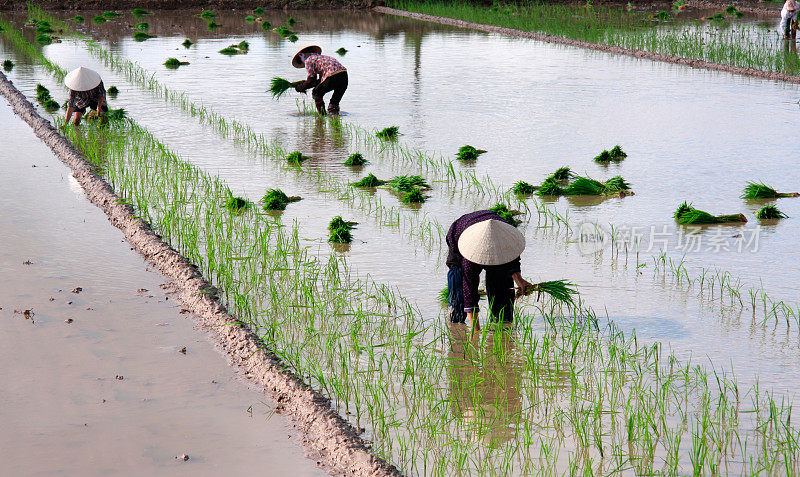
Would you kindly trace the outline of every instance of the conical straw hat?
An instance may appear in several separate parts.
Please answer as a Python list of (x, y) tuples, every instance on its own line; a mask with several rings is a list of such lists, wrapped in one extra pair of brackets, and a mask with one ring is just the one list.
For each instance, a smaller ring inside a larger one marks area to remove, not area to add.
[(82, 67), (80, 67), (67, 74), (64, 80), (64, 84), (70, 89), (74, 91), (88, 91), (98, 86), (101, 82), (101, 78), (98, 73), (90, 69)]
[(292, 65), (296, 68), (304, 68), (304, 63), (300, 60), (299, 55), (302, 54), (312, 53), (317, 54), (321, 54), (322, 50), (319, 46), (315, 45), (311, 45), (305, 47), (297, 52), (295, 56), (293, 57), (292, 61)]
[(494, 219), (480, 222), (469, 227), (462, 233), (458, 241), (458, 250), (464, 258), (476, 264), (489, 266), (505, 264), (519, 257), (525, 247), (525, 239), (523, 234), (511, 225)]

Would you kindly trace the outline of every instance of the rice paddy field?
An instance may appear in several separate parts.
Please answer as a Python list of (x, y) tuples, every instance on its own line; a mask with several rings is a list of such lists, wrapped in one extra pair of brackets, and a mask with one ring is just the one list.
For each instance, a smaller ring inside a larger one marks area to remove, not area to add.
[[(800, 198), (741, 199), (748, 182), (764, 183), (782, 193), (800, 192), (796, 177), (799, 86), (420, 22), (371, 12), (267, 12), (249, 21), (245, 12), (156, 11), (139, 19), (128, 12), (103, 22), (90, 21), (101, 12), (50, 14), (33, 7), (26, 13), (0, 12), (0, 59), (15, 63), (5, 74), (34, 102), (41, 84), (60, 105), (66, 98), (62, 75), (80, 65), (93, 69), (120, 91), (108, 106), (125, 109), (127, 119), (105, 126), (63, 127), (63, 110), (52, 113), (54, 122), (130, 205), (218, 288), (232, 313), (255, 330), (298, 376), (331, 398), (336, 409), (364, 433), (376, 453), (408, 475), (717, 474), (786, 475), (800, 473), (800, 436), (792, 406), (800, 383), (800, 314), (797, 269)], [(487, 326), (477, 337), (446, 321), (439, 295), (446, 282), (444, 234), (455, 217), (500, 203), (516, 211), (527, 240), (521, 271), (532, 282), (567, 279), (581, 292), (573, 306), (532, 295), (518, 301), (514, 326)], [(690, 22), (655, 25), (648, 19), (593, 33), (590, 40), (630, 46), (674, 43), (678, 55), (709, 38), (726, 38), (736, 65), (793, 73), (775, 33), (777, 20), (743, 17), (719, 26)], [(267, 92), (272, 78), (304, 79), (289, 63), (300, 46), (316, 44), (347, 66), (351, 81), (338, 118), (314, 115), (312, 99), (290, 90), (277, 101)], [(517, 195), (510, 190), (520, 180), (537, 187), (562, 166), (608, 186), (619, 175), (630, 189), (606, 188), (596, 195)], [(410, 203), (392, 187), (360, 188), (351, 184), (370, 174), (382, 180), (417, 174), (429, 185)], [(676, 210), (683, 203), (712, 217), (742, 214), (747, 221), (683, 225)], [(330, 242), (332, 218), (354, 223), (349, 244)], [(292, 198), (281, 210), (264, 210), (262, 196), (277, 188)], [(61, 41), (43, 45), (29, 20), (47, 21)], [(776, 205), (788, 218), (759, 220), (755, 214), (765, 205)], [(437, 14), (436, 5), (395, 1), (397, 7)], [(465, 144), (486, 152), (466, 162), (455, 157)], [(619, 145), (627, 156), (605, 161), (601, 153)], [(368, 162), (360, 166), (343, 165), (356, 152)], [(395, 126), (399, 135), (380, 139), (376, 132)]]

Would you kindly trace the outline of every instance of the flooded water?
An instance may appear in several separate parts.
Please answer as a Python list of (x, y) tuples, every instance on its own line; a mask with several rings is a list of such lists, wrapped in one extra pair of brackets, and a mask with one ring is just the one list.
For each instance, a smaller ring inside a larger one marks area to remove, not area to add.
[[(752, 322), (748, 312), (731, 311), (656, 271), (652, 256), (664, 251), (696, 275), (698, 267), (719, 268), (789, 304), (798, 302), (798, 252), (793, 240), (800, 232), (800, 199), (779, 199), (775, 202), (790, 218), (777, 223), (759, 224), (753, 214), (762, 204), (739, 199), (747, 180), (762, 181), (783, 192), (800, 192), (794, 169), (799, 165), (795, 129), (800, 111), (798, 86), (433, 25), (369, 13), (292, 12), (300, 40), (293, 44), (243, 21), (243, 12), (217, 12), (220, 28), (211, 33), (203, 21), (186, 12), (162, 12), (145, 18), (156, 37), (143, 43), (132, 40), (131, 18), (81, 28), (115, 53), (138, 63), (171, 89), (186, 92), (189, 97), (313, 157), (305, 167), (323, 169), (351, 181), (370, 171), (382, 178), (409, 172), (404, 164), (383, 162), (378, 154), (362, 151), (372, 164), (358, 172), (339, 165), (352, 150), (346, 137), (335, 136), (328, 121), (298, 113), (294, 92), (275, 102), (265, 91), (273, 75), (297, 81), (305, 75), (288, 63), (300, 46), (318, 43), (327, 54), (343, 46), (349, 52), (339, 60), (349, 69), (350, 86), (342, 102), (344, 120), (368, 128), (400, 127), (402, 143), (450, 157), (465, 143), (488, 151), (471, 169), (509, 188), (517, 179), (536, 184), (559, 167), (569, 165), (575, 172), (602, 180), (619, 174), (631, 183), (636, 196), (601, 200), (556, 199), (550, 203), (574, 223), (599, 223), (606, 230), (641, 237), (640, 254), (612, 259), (608, 244), (600, 253), (580, 247), (574, 235), (567, 239), (537, 228), (535, 220), (524, 228), (529, 245), (522, 258), (523, 274), (535, 281), (565, 278), (579, 285), (587, 304), (647, 342), (663, 342), (681, 357), (735, 371), (741, 387), (757, 382), (791, 397), (800, 384), (797, 371), (800, 340), (795, 323), (790, 330)], [(424, 248), (393, 227), (382, 227), (367, 213), (323, 193), (312, 182), (227, 140), (102, 65), (79, 41), (67, 40), (43, 48), (49, 58), (68, 70), (83, 64), (101, 72), (107, 86), (116, 85), (122, 93), (111, 101), (189, 161), (227, 181), (233, 190), (256, 201), (271, 186), (305, 198), (282, 213), (283, 222), (299, 221), (302, 237), (319, 255), (334, 253), (326, 242), (326, 223), (336, 214), (360, 222), (346, 257), (359, 272), (393, 285), (419, 304), (427, 320), (442, 320), (436, 296), (444, 284), (445, 269), (440, 248)], [(445, 227), (462, 213), (490, 205), (479, 196), (452, 196), (435, 185), (430, 198), (414, 215), (432, 217)], [(671, 214), (683, 200), (714, 214), (744, 213), (750, 221), (745, 226), (676, 227)], [(10, 77), (30, 97), (38, 81), (50, 87), (59, 103), (66, 94), (43, 69), (19, 62)], [(597, 165), (591, 158), (618, 143), (629, 154), (625, 162), (608, 166)], [(225, 45), (248, 40), (250, 53), (229, 57), (217, 53)], [(171, 71), (162, 65), (169, 56), (191, 63)], [(273, 25), (283, 24), (289, 14), (267, 13)], [(395, 196), (379, 189), (381, 200), (395, 204)], [(187, 49), (179, 45), (186, 37), (197, 43)], [(15, 56), (4, 43), (0, 56)]]
[[(121, 233), (109, 225), (104, 214), (86, 200), (76, 180), (2, 100), (0, 106), (3, 174), (0, 179), (0, 360), (2, 364), (0, 456), (6, 475), (124, 475), (134, 471), (151, 475), (189, 472), (199, 475), (216, 475), (227, 470), (242, 475), (262, 472), (265, 465), (284, 475), (325, 475), (312, 460), (307, 459), (285, 418), (274, 413), (275, 405), (264, 394), (247, 388), (206, 338), (159, 287), (166, 279), (150, 270), (136, 252), (130, 250)], [(183, 454), (190, 456), (187, 462), (175, 458)]]

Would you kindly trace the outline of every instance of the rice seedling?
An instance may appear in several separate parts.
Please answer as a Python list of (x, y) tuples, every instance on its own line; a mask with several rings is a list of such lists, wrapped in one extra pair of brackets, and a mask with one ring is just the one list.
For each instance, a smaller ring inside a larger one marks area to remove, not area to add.
[(431, 188), (426, 182), (424, 178), (418, 175), (400, 175), (392, 178), (386, 182), (386, 186), (393, 191), (406, 193), (421, 189), (426, 190)]
[(523, 222), (515, 217), (521, 214), (521, 212), (516, 210), (510, 210), (505, 204), (499, 203), (487, 209), (499, 215), (502, 219), (517, 228), (522, 223)]
[(519, 195), (530, 195), (535, 193), (538, 188), (524, 181), (517, 181), (514, 185), (512, 189), (513, 193)]
[(256, 7), (253, 11), (254, 14), (257, 15), (261, 15), (265, 13), (265, 12), (264, 8), (260, 7)]
[(597, 196), (606, 194), (606, 189), (603, 183), (599, 181), (586, 177), (576, 177), (564, 190), (564, 195), (576, 195)]
[(253, 23), (256, 21), (256, 17), (254, 15), (250, 14), (248, 14), (244, 19), (245, 22), (249, 23)]
[(293, 88), (302, 82), (291, 82), (283, 78), (277, 77), (273, 77), (270, 82), (270, 86), (268, 91), (270, 92), (275, 100), (277, 100), (288, 90)]
[(150, 30), (149, 29), (150, 26), (148, 22), (140, 22), (134, 26), (138, 30), (146, 32)]
[(54, 33), (54, 31), (49, 23), (44, 21), (40, 21), (42, 22), (37, 22), (36, 32), (39, 33)]
[(288, 36), (285, 38), (289, 41), (293, 43), (298, 41), (299, 39), (299, 37), (295, 34), (293, 33)]
[(757, 218), (763, 220), (772, 220), (785, 218), (789, 217), (781, 211), (774, 205), (765, 205), (758, 211), (756, 213)]
[(106, 117), (108, 121), (113, 122), (121, 121), (127, 118), (127, 112), (123, 107), (118, 109), (109, 109), (107, 113), (106, 112)]
[(677, 12), (681, 12), (682, 11), (687, 7), (688, 3), (686, 0), (675, 0), (672, 5), (672, 10)]
[(187, 65), (190, 63), (185, 61), (181, 61), (177, 58), (172, 57), (168, 59), (164, 62), (164, 66), (171, 69), (176, 69), (183, 65)]
[(7, 72), (11, 71), (13, 69), (14, 65), (13, 61), (7, 59), (3, 61), (3, 69)]
[(142, 42), (154, 37), (156, 36), (142, 31), (136, 31), (133, 36), (134, 40), (138, 42)]
[(212, 11), (208, 10), (205, 10), (200, 13), (197, 16), (203, 19), (208, 20), (212, 20), (216, 17), (216, 13)]
[(35, 41), (40, 44), (45, 45), (50, 44), (54, 42), (54, 37), (48, 34), (39, 34), (38, 36), (37, 34)]
[(386, 181), (381, 180), (377, 178), (374, 174), (370, 173), (360, 180), (351, 184), (351, 185), (355, 187), (370, 188), (375, 188), (386, 184)]
[(401, 202), (409, 204), (424, 203), (426, 200), (426, 196), (422, 193), (420, 189), (415, 189), (406, 193), (401, 196)]
[(252, 208), (252, 203), (249, 201), (241, 197), (230, 196), (226, 199), (224, 203), (224, 207), (233, 213), (237, 214), (241, 214)]
[(37, 101), (49, 112), (57, 111), (60, 107), (59, 103), (52, 98), (49, 90), (40, 83), (36, 86)]
[(399, 134), (399, 128), (396, 126), (391, 126), (381, 130), (376, 133), (376, 137), (380, 139), (387, 140), (396, 140)]
[(221, 27), (222, 25), (217, 23), (213, 20), (211, 20), (207, 22), (207, 27), (209, 30), (213, 30)]
[(461, 161), (475, 161), (479, 156), (488, 151), (477, 149), (470, 145), (465, 145), (460, 147), (456, 155), (456, 158)]
[(301, 198), (296, 196), (288, 196), (280, 189), (269, 189), (262, 199), (263, 208), (266, 210), (284, 210), (289, 203), (301, 200)]
[(691, 204), (684, 201), (676, 210), (673, 216), (679, 224), (688, 225), (714, 224), (727, 223), (738, 223), (747, 222), (747, 218), (742, 214), (735, 214), (715, 216), (707, 212), (696, 209)]
[(83, 16), (79, 15), (75, 15), (75, 16), (70, 19), (70, 20), (76, 24), (81, 24), (85, 22), (85, 18)]
[(245, 40), (244, 40), (237, 44), (237, 47), (241, 50), (245, 52), (249, 51), (249, 43)]
[(345, 160), (344, 165), (347, 166), (358, 167), (363, 166), (369, 163), (363, 156), (361, 153), (353, 153)]
[(627, 157), (627, 154), (621, 149), (619, 145), (615, 145), (610, 151), (604, 150), (597, 156), (594, 159), (595, 162), (603, 163), (612, 162), (618, 162)]
[(277, 27), (273, 30), (273, 31), (279, 34), (280, 36), (285, 38), (295, 33), (289, 28), (286, 26), (282, 25)]
[(135, 8), (131, 11), (133, 16), (138, 18), (143, 16), (152, 14), (152, 13), (144, 9), (140, 8)]
[(231, 45), (221, 50), (219, 50), (219, 53), (225, 55), (232, 56), (235, 55), (244, 54), (247, 52), (241, 51), (238, 47), (238, 45)]
[(445, 304), (445, 305), (449, 303), (449, 288), (445, 286), (438, 294), (438, 298), (440, 303)]
[(261, 27), (263, 31), (267, 32), (271, 30), (272, 26), (270, 22), (268, 21), (264, 21), (261, 23)]
[(792, 197), (796, 197), (800, 196), (800, 193), (781, 193), (763, 183), (764, 182), (759, 183), (748, 181), (740, 198), (745, 199), (768, 199)]
[(543, 294), (549, 295), (552, 299), (569, 305), (574, 305), (574, 298), (579, 292), (576, 285), (566, 280), (561, 280), (547, 281), (534, 284), (524, 290), (524, 293), (528, 293), (537, 292), (537, 301), (541, 298)]
[(343, 47), (338, 48), (335, 52), (341, 56), (343, 56), (349, 51)]
[(671, 17), (670, 13), (666, 11), (658, 11), (650, 16), (650, 18), (658, 20), (663, 21), (669, 20)]
[(119, 17), (123, 15), (122, 14), (118, 12), (114, 11), (107, 11), (102, 14), (102, 16), (107, 20), (111, 20)]
[(563, 195), (565, 191), (555, 181), (548, 178), (544, 180), (537, 190), (536, 193), (540, 196), (551, 196), (551, 197)]
[(119, 89), (115, 86), (111, 85), (107, 90), (107, 95), (112, 96), (110, 97), (115, 98), (119, 93)]
[(731, 16), (738, 18), (742, 17), (744, 15), (743, 12), (739, 11), (734, 5), (728, 5), (725, 9), (725, 13)]
[(182, 46), (188, 49), (190, 47), (195, 43), (190, 40), (191, 39), (186, 39), (182, 42)]
[(341, 216), (335, 216), (330, 222), (328, 227), (329, 233), (329, 242), (338, 243), (352, 243), (352, 236), (351, 231), (354, 227), (354, 222), (345, 222)]
[(299, 151), (295, 151), (288, 154), (285, 159), (289, 164), (299, 166), (303, 162), (309, 159), (309, 157), (305, 156)]
[(630, 184), (624, 180), (621, 176), (614, 176), (604, 182), (604, 186), (607, 192), (630, 191)]
[(567, 181), (573, 177), (574, 175), (569, 167), (563, 166), (558, 169), (552, 174), (548, 178), (553, 181), (558, 182)]
[(292, 17), (291, 16), (287, 19), (286, 24), (289, 26), (293, 26), (296, 24), (296, 20)]

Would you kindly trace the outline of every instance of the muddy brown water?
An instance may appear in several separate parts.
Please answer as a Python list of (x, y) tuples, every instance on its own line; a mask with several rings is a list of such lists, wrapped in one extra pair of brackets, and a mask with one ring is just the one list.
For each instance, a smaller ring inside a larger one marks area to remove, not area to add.
[[(797, 86), (426, 24), (369, 13), (293, 12), (300, 41), (295, 45), (243, 22), (243, 12), (218, 12), (221, 29), (211, 32), (190, 12), (161, 12), (146, 18), (157, 37), (142, 43), (132, 41), (131, 18), (83, 28), (113, 51), (142, 65), (164, 84), (280, 140), (288, 148), (299, 148), (315, 157), (311, 164), (349, 180), (363, 175), (338, 165), (351, 148), (333, 138), (327, 123), (298, 113), (292, 97), (275, 102), (265, 94), (268, 80), (275, 75), (297, 80), (304, 75), (287, 63), (299, 46), (316, 42), (329, 52), (343, 46), (350, 51), (342, 60), (350, 72), (350, 87), (342, 103), (345, 119), (371, 129), (399, 125), (403, 141), (424, 150), (450, 156), (464, 143), (488, 150), (473, 168), (508, 186), (520, 178), (535, 184), (562, 164), (601, 180), (619, 173), (632, 184), (637, 195), (623, 199), (552, 201), (553, 206), (577, 223), (588, 221), (644, 234), (647, 239), (636, 271), (636, 258), (610, 260), (608, 251), (588, 253), (572, 240), (557, 239), (532, 224), (524, 228), (528, 241), (522, 269), (533, 281), (566, 278), (580, 285), (583, 296), (594, 308), (646, 341), (662, 341), (684, 358), (735, 370), (741, 386), (756, 382), (792, 397), (800, 382), (796, 372), (800, 341), (796, 333), (752, 323), (747, 313), (731, 313), (654, 272), (652, 256), (664, 248), (676, 259), (685, 258), (687, 268), (718, 267), (788, 303), (797, 303), (798, 260), (794, 239), (799, 233), (800, 199), (780, 199), (776, 204), (792, 218), (758, 228), (752, 214), (758, 205), (738, 199), (746, 180), (762, 180), (781, 191), (798, 192), (795, 126), (800, 112)], [(443, 285), (445, 271), (440, 250), (428, 250), (389, 227), (377, 227), (368, 215), (320, 194), (309, 182), (229, 142), (104, 67), (78, 43), (67, 41), (42, 48), (47, 55), (67, 70), (84, 64), (100, 71), (109, 86), (115, 84), (123, 91), (111, 106), (127, 108), (133, 118), (190, 161), (225, 179), (236, 192), (255, 200), (275, 184), (305, 199), (289, 207), (280, 220), (300, 222), (304, 240), (321, 255), (334, 253), (325, 241), (327, 220), (340, 214), (360, 222), (347, 258), (360, 272), (394, 285), (419, 304), (427, 320), (441, 320), (436, 294)], [(694, 229), (676, 228), (670, 215), (683, 199), (715, 214), (744, 212), (751, 220), (747, 225)], [(479, 197), (451, 197), (434, 186), (433, 197), (416, 214), (429, 214), (445, 226), (456, 217), (482, 204)], [(45, 72), (20, 60), (10, 78), (31, 97), (37, 81), (49, 86), (60, 101), (65, 95)], [(599, 166), (591, 158), (618, 143), (630, 156), (619, 165)], [(382, 177), (401, 173), (403, 167), (366, 154), (375, 163), (364, 170)], [(217, 51), (245, 39), (251, 44), (249, 54), (226, 58)], [(688, 232), (696, 232), (706, 244), (697, 251), (683, 248)], [(737, 252), (735, 238), (758, 237), (758, 246)], [(162, 64), (170, 55), (191, 63), (177, 70), (166, 70)], [(273, 24), (281, 24), (289, 14), (267, 14)], [(187, 50), (179, 45), (186, 37), (198, 43)], [(387, 201), (396, 200), (386, 191), (377, 191)]]
[[(282, 475), (326, 475), (303, 451), (289, 424), (266, 395), (248, 387), (200, 331), (193, 329), (190, 317), (160, 287), (165, 278), (147, 268), (141, 257), (130, 249), (120, 232), (109, 225), (104, 214), (87, 201), (66, 167), (35, 137), (26, 124), (14, 117), (6, 101), (0, 101), (0, 141), (3, 145), (0, 160), (4, 164), (0, 182), (0, 359), (2, 364), (0, 394), (0, 457), (5, 475), (85, 475), (190, 473), (215, 476), (224, 471), (251, 476), (267, 467)], [(186, 453), (189, 461), (175, 459)]]

